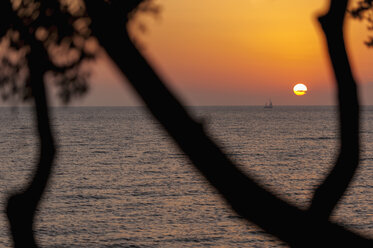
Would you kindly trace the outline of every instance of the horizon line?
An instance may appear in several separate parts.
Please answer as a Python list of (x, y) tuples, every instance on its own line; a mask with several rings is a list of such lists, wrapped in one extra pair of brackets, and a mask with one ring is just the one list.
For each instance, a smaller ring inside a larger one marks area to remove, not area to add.
[[(53, 108), (63, 108), (94, 107), (146, 107), (148, 106), (144, 105), (79, 105), (72, 105), (68, 104), (66, 105), (53, 105), (48, 107)], [(212, 105), (183, 105), (183, 107), (264, 107), (264, 105), (221, 105), (215, 104), (217, 105), (210, 104)], [(329, 104), (327, 105), (274, 105), (273, 108), (280, 107), (335, 107), (339, 105), (337, 104)], [(33, 107), (32, 105), (26, 104), (22, 104), (18, 105), (0, 105), (0, 108), (8, 108), (27, 107)], [(360, 104), (361, 107), (366, 107), (373, 106), (373, 105)]]

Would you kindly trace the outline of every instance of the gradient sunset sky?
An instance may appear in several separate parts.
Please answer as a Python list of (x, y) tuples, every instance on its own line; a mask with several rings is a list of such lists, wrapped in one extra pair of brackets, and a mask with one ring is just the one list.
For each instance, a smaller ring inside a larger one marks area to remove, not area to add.
[[(144, 48), (142, 51), (160, 75), (182, 100), (185, 105), (263, 105), (270, 97), (275, 105), (326, 105), (335, 104), (334, 89), (334, 80), (324, 44), (324, 39), (316, 19), (317, 14), (324, 12), (328, 2), (324, 0), (233, 0), (229, 1), (217, 0), (156, 0), (162, 8), (158, 18), (143, 16), (138, 18), (146, 25), (148, 31), (144, 35), (135, 30), (137, 38)], [(130, 88), (125, 86), (124, 79), (107, 59), (103, 58), (94, 67), (90, 93), (72, 105), (137, 105), (141, 104)], [(359, 84), (363, 104), (373, 104), (373, 48), (369, 49), (363, 43), (370, 34), (366, 29), (366, 23), (348, 18), (346, 23), (345, 36), (352, 67)], [(306, 84), (309, 90), (305, 96), (295, 96), (292, 91), (293, 86), (298, 82)]]

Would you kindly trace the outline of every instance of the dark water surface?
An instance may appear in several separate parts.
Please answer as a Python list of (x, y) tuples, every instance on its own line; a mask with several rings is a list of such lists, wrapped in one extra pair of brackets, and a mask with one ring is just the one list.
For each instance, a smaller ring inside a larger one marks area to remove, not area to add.
[[(198, 173), (154, 120), (142, 108), (128, 107), (84, 107), (78, 108), (53, 108), (54, 129), (58, 138), (59, 151), (51, 185), (38, 212), (36, 227), (37, 237), (42, 247), (280, 247), (281, 243), (236, 215)], [(195, 107), (190, 110), (204, 122), (211, 135), (225, 151), (243, 170), (256, 178), (266, 187), (276, 192), (282, 197), (302, 208), (309, 206), (312, 191), (332, 165), (337, 152), (337, 116), (333, 107), (276, 107), (270, 110), (259, 107)], [(35, 136), (31, 112), (26, 108), (19, 108), (13, 111), (9, 108), (0, 108), (0, 178), (0, 207), (4, 210), (6, 193), (19, 188), (26, 182), (37, 158), (37, 140)], [(363, 111), (361, 167), (352, 185), (334, 215), (333, 220), (357, 232), (373, 236), (373, 107), (365, 107)], [(0, 217), (0, 247), (10, 247), (7, 219), (2, 210)]]

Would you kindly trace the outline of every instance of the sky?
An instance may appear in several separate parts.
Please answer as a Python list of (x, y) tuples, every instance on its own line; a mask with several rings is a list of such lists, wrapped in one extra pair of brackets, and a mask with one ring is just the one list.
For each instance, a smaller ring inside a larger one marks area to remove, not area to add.
[[(148, 30), (144, 33), (140, 33), (134, 24), (130, 29), (142, 46), (142, 52), (155, 69), (185, 105), (262, 105), (270, 99), (274, 105), (328, 105), (335, 104), (335, 84), (324, 42), (324, 38), (316, 18), (318, 14), (325, 12), (328, 0), (202, 0), (154, 0), (162, 8), (157, 18), (150, 16), (138, 16), (137, 21), (145, 24)], [(91, 89), (88, 95), (72, 104), (74, 105), (113, 106), (141, 105), (141, 102), (109, 59), (103, 55), (92, 67)], [(359, 84), (359, 90), (363, 104), (373, 105), (373, 71), (371, 67), (373, 60), (373, 48), (369, 49), (363, 43), (371, 34), (366, 29), (366, 23), (348, 18), (345, 27), (345, 38), (354, 74)], [(303, 96), (295, 96), (291, 90), (296, 83), (305, 83), (309, 92)]]

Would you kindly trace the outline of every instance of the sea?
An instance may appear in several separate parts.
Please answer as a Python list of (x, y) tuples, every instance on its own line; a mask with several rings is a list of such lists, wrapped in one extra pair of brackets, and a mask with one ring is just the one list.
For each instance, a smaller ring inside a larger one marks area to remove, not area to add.
[[(51, 111), (51, 120), (58, 147), (58, 152), (50, 184), (38, 210), (35, 221), (35, 236), (41, 247), (200, 247), (288, 247), (282, 242), (236, 214), (200, 174), (153, 117), (142, 107), (53, 107)], [(236, 164), (245, 173), (258, 181), (261, 185), (297, 207), (304, 209), (308, 207), (314, 190), (332, 167), (338, 153), (338, 116), (336, 106), (276, 106), (271, 109), (265, 109), (261, 106), (209, 106), (205, 107), (188, 107), (188, 110), (195, 119), (203, 123), (209, 135)], [(38, 156), (38, 142), (32, 108), (26, 107), (1, 107), (0, 112), (0, 213), (0, 247), (12, 247), (8, 223), (4, 212), (6, 197), (11, 193), (22, 188), (30, 178)], [(373, 237), (373, 106), (364, 106), (361, 112), (361, 164), (351, 185), (331, 217), (332, 221), (338, 223), (359, 234)]]

